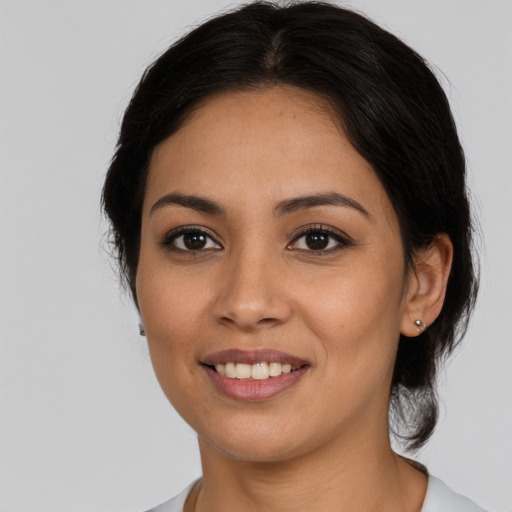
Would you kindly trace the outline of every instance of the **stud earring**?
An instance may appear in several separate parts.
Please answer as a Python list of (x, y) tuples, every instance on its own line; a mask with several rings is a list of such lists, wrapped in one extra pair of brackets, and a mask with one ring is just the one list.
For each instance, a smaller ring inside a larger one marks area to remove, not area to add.
[(140, 336), (146, 336), (146, 332), (142, 324), (140, 322), (139, 325), (139, 330)]
[(424, 332), (427, 326), (424, 324), (422, 320), (418, 319), (415, 322), (415, 324), (417, 328), (418, 333), (420, 333)]

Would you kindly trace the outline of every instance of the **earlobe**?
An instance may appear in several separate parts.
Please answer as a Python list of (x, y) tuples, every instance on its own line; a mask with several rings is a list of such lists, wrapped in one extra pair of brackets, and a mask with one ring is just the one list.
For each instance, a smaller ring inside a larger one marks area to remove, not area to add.
[(421, 334), (428, 326), (420, 319), (415, 320), (415, 322), (418, 334)]
[(419, 336), (427, 327), (433, 323), (441, 311), (444, 301), (453, 258), (453, 245), (448, 235), (444, 233), (439, 233), (428, 247), (418, 250), (414, 256), (414, 268), (410, 270), (406, 301), (401, 326), (401, 333), (408, 337)]

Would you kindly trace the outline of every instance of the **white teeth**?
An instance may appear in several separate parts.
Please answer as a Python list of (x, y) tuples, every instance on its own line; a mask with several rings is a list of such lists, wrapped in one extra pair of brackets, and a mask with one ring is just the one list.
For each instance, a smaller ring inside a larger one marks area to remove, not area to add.
[(252, 365), (251, 370), (251, 377), (254, 379), (259, 380), (263, 380), (267, 379), (270, 375), (269, 371), (269, 367), (267, 363), (265, 362), (264, 362)]
[(226, 377), (231, 378), (236, 378), (236, 364), (234, 363), (226, 363), (225, 368), (225, 373)]
[(247, 379), (251, 377), (251, 365), (247, 364), (238, 363), (237, 365), (236, 363), (236, 378), (239, 379)]
[(282, 365), (279, 363), (275, 362), (271, 362), (269, 365), (269, 373), (271, 377), (275, 377), (281, 375), (282, 371)]
[(227, 362), (228, 363), (215, 365), (215, 369), (220, 375), (235, 379), (241, 379), (245, 380), (249, 379), (260, 380), (265, 380), (271, 377), (277, 377), (283, 374), (289, 373), (293, 370), (300, 368), (298, 367), (292, 367), (291, 364), (283, 364), (276, 362), (262, 362), (250, 365), (251, 364)]

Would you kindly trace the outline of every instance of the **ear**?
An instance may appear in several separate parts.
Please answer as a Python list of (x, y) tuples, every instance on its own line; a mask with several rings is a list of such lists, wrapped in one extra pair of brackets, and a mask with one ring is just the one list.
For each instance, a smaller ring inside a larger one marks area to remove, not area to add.
[[(433, 323), (441, 311), (444, 301), (453, 258), (453, 246), (448, 234), (442, 233), (437, 235), (429, 246), (416, 252), (413, 258), (413, 265), (408, 274), (408, 281), (404, 299), (404, 307), (401, 325), (401, 333), (408, 337), (417, 336)], [(422, 323), (417, 323), (418, 319)]]

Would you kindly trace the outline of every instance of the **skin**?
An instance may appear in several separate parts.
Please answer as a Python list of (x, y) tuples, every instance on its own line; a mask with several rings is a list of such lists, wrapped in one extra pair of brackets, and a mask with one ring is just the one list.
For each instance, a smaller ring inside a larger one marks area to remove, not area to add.
[[(208, 100), (190, 116), (181, 129), (156, 147), (151, 160), (143, 207), (140, 259), (136, 282), (138, 302), (156, 375), (167, 398), (198, 434), (203, 467), (203, 481), (188, 498), (185, 511), (259, 510), (272, 511), (420, 511), (426, 490), (426, 477), (391, 451), (388, 430), (388, 409), (390, 386), (400, 332), (412, 337), (418, 334), (414, 321), (419, 318), (429, 326), (441, 310), (453, 251), (449, 239), (441, 234), (430, 248), (417, 254), (415, 269), (406, 268), (397, 218), (386, 192), (369, 164), (355, 150), (319, 98), (297, 88), (280, 86), (258, 91), (224, 93)], [(295, 385), (268, 400), (250, 403), (226, 397), (212, 385), (200, 363), (210, 353), (233, 348), (248, 350), (266, 348), (277, 349), (308, 361), (309, 369)], [(352, 206), (325, 204), (293, 211), (275, 211), (281, 202), (306, 195), (337, 193), (357, 202), (366, 212)], [(222, 215), (175, 204), (153, 205), (172, 192), (211, 199), (225, 211)], [(306, 227), (331, 230), (347, 241), (342, 243), (331, 237), (326, 250), (312, 250), (301, 232)], [(174, 229), (184, 226), (203, 230), (209, 239), (204, 249), (186, 251), (183, 237), (171, 238)]]

